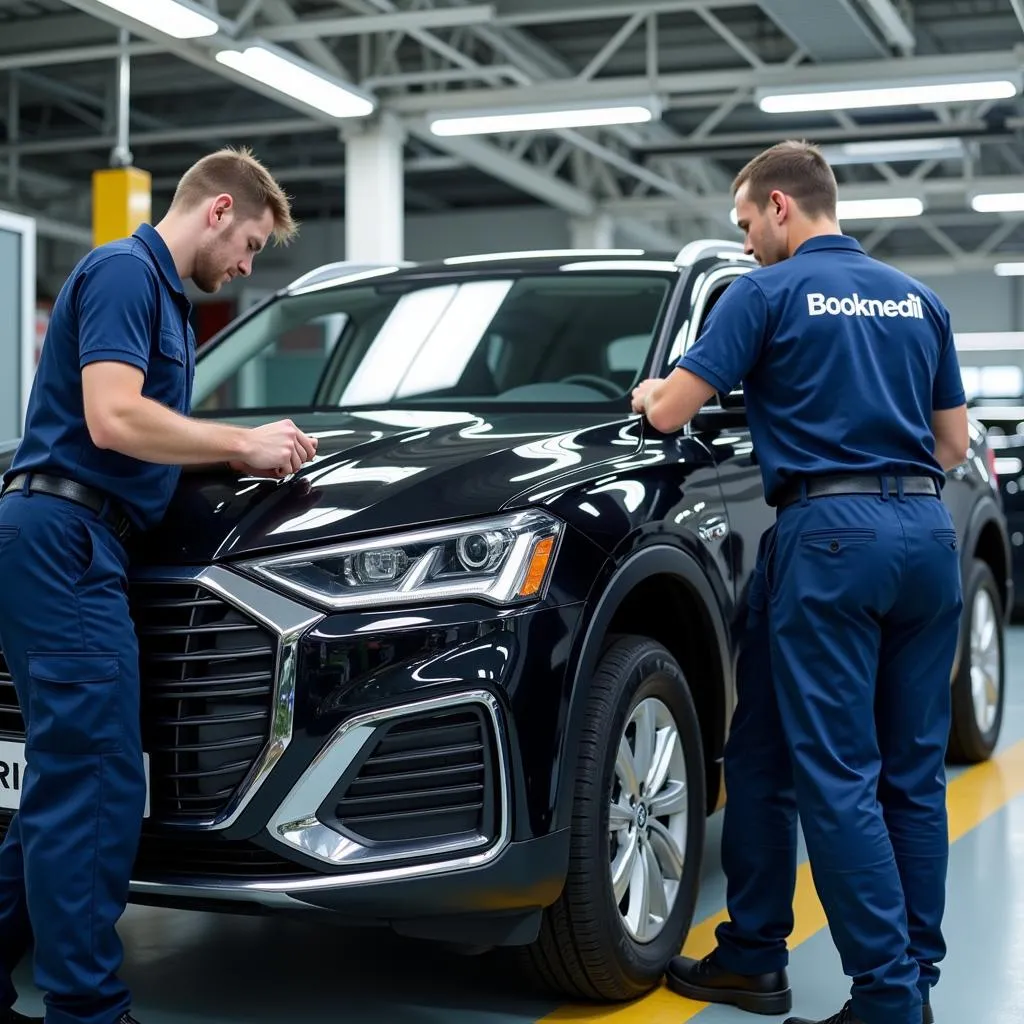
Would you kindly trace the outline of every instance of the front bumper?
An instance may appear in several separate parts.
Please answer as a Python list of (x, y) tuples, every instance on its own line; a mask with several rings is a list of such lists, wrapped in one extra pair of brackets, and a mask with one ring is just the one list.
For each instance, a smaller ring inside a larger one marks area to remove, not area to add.
[[(169, 799), (154, 799), (154, 818), (146, 823), (130, 890), (133, 903), (241, 910), (330, 910), (413, 934), (439, 934), (431, 919), (474, 918), (513, 922), (558, 898), (568, 862), (568, 836), (551, 831), (570, 652), (583, 606), (555, 588), (541, 605), (513, 612), (471, 603), (408, 610), (324, 616), (226, 567), (145, 572), (146, 586), (191, 585), (256, 621), (275, 638), (274, 687), (266, 739), (228, 800), (206, 816), (161, 815)], [(153, 786), (163, 785), (156, 765)]]

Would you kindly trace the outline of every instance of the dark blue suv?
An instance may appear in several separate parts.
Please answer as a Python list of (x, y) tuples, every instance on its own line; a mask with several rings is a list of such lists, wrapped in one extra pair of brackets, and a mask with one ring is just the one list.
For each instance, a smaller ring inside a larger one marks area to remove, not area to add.
[[(733, 707), (735, 650), (759, 536), (772, 520), (739, 393), (718, 397), (681, 433), (662, 436), (628, 409), (634, 382), (669, 372), (727, 286), (755, 266), (732, 241), (705, 240), (663, 257), (636, 251), (519, 253), (451, 259), (421, 266), (323, 266), (251, 309), (200, 349), (195, 414), (250, 424), (287, 415), (320, 439), (317, 459), (288, 480), (240, 479), (229, 471), (186, 472), (163, 526), (135, 542), (132, 598), (142, 657), (142, 725), (150, 782), (150, 805), (131, 887), (133, 901), (162, 905), (276, 912), (320, 910), (419, 937), (480, 947), (519, 947), (523, 964), (562, 996), (603, 1000), (634, 998), (655, 984), (691, 927), (708, 816), (723, 800), (721, 758)], [(1009, 542), (984, 432), (973, 425), (970, 458), (951, 475), (945, 494), (959, 533), (967, 605), (953, 686), (952, 758), (971, 762), (989, 757), (999, 735), (1003, 702), (1003, 628), (1012, 597)], [(0, 675), (0, 754), (23, 759), (23, 727), (10, 678)], [(0, 786), (0, 807), (16, 807), (18, 791)]]

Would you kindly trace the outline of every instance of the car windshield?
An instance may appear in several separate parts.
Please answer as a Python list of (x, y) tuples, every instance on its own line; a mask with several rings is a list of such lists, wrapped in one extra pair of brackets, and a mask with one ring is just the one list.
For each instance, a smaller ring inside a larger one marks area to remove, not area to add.
[(498, 276), (427, 276), (390, 281), (383, 277), (333, 287), (311, 286), (271, 302), (199, 354), (192, 408), (199, 412), (395, 405), (459, 401), (510, 403), (599, 403), (622, 400), (636, 383), (659, 333), (674, 280), (668, 273), (559, 271)]

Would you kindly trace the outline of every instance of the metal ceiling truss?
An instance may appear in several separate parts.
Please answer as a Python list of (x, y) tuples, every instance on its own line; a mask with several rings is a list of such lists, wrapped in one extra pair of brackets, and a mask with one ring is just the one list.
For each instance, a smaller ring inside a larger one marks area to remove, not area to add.
[[(959, 264), (989, 256), (1015, 239), (1016, 222), (994, 221), (984, 246), (968, 247), (955, 232), (991, 221), (963, 204), (972, 191), (1007, 191), (1024, 167), (1017, 145), (1021, 110), (981, 105), (896, 112), (888, 121), (839, 112), (810, 119), (777, 120), (778, 128), (756, 129), (763, 116), (751, 117), (755, 90), (762, 86), (893, 82), (927, 74), (1021, 72), (1022, 49), (916, 55), (918, 35), (905, 0), (772, 0), (597, 0), (570, 6), (570, 0), (335, 0), (337, 13), (299, 15), (291, 0), (220, 1), (220, 10), (231, 8), (226, 38), (257, 36), (288, 47), (333, 74), (375, 92), (383, 110), (403, 121), (408, 140), (406, 176), (476, 170), (575, 218), (614, 217), (632, 236), (677, 243), (693, 232), (732, 233), (728, 187), (737, 163), (789, 134), (809, 136), (821, 143), (950, 136), (967, 140), (959, 178), (949, 164), (918, 162), (909, 173), (885, 162), (840, 169), (843, 198), (922, 195), (928, 214), (911, 222), (929, 251)], [(42, 207), (65, 196), (70, 182), (24, 164), (108, 150), (118, 142), (103, 99), (68, 82), (127, 55), (140, 59), (155, 84), (164, 66), (144, 62), (157, 55), (174, 55), (199, 71), (179, 78), (181, 91), (208, 91), (212, 75), (241, 87), (209, 123), (183, 125), (169, 112), (163, 118), (132, 109), (131, 145), (158, 156), (158, 147), (259, 139), (272, 146), (281, 180), (340, 183), (344, 170), (338, 123), (249, 80), (214, 60), (205, 41), (176, 41), (139, 28), (127, 48), (110, 42), (113, 12), (94, 0), (64, 0), (69, 11), (6, 29), (0, 44), (0, 71), (10, 71), (6, 144), (0, 144), (0, 167), (9, 195), (30, 194)], [(428, 117), (439, 114), (657, 96), (665, 119), (651, 124), (512, 136), (440, 138), (429, 132)], [(18, 116), (19, 84), (39, 95), (90, 133), (48, 131), (34, 136)], [(686, 23), (687, 45), (721, 58), (712, 66), (685, 58), (673, 41)], [(881, 245), (904, 232), (906, 222), (868, 226), (868, 238)], [(556, 30), (577, 33), (587, 46), (573, 44), (570, 56), (544, 41)], [(233, 98), (249, 95), (252, 120), (229, 123)], [(423, 207), (437, 207), (426, 179), (408, 190)], [(1007, 20), (1024, 15), (1024, 0), (1009, 0)], [(171, 188), (176, 178), (156, 174), (155, 189)], [(292, 166), (278, 157), (295, 140)], [(150, 99), (144, 75), (137, 94)]]

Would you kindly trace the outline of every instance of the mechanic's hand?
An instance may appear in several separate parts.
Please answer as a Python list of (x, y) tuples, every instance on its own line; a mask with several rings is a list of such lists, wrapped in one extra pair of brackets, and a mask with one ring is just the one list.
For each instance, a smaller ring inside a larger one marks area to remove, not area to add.
[(251, 429), (249, 437), (249, 445), (240, 462), (253, 475), (266, 475), (280, 477), (296, 472), (316, 454), (317, 439), (307, 436), (290, 420), (282, 420)]
[(638, 413), (644, 413), (644, 403), (647, 396), (655, 387), (661, 383), (660, 379), (646, 379), (636, 386), (632, 393), (632, 411)]
[(235, 461), (228, 462), (230, 469), (245, 477), (272, 478), (281, 478), (290, 474), (290, 467), (275, 467), (271, 469), (256, 467), (243, 462)]

